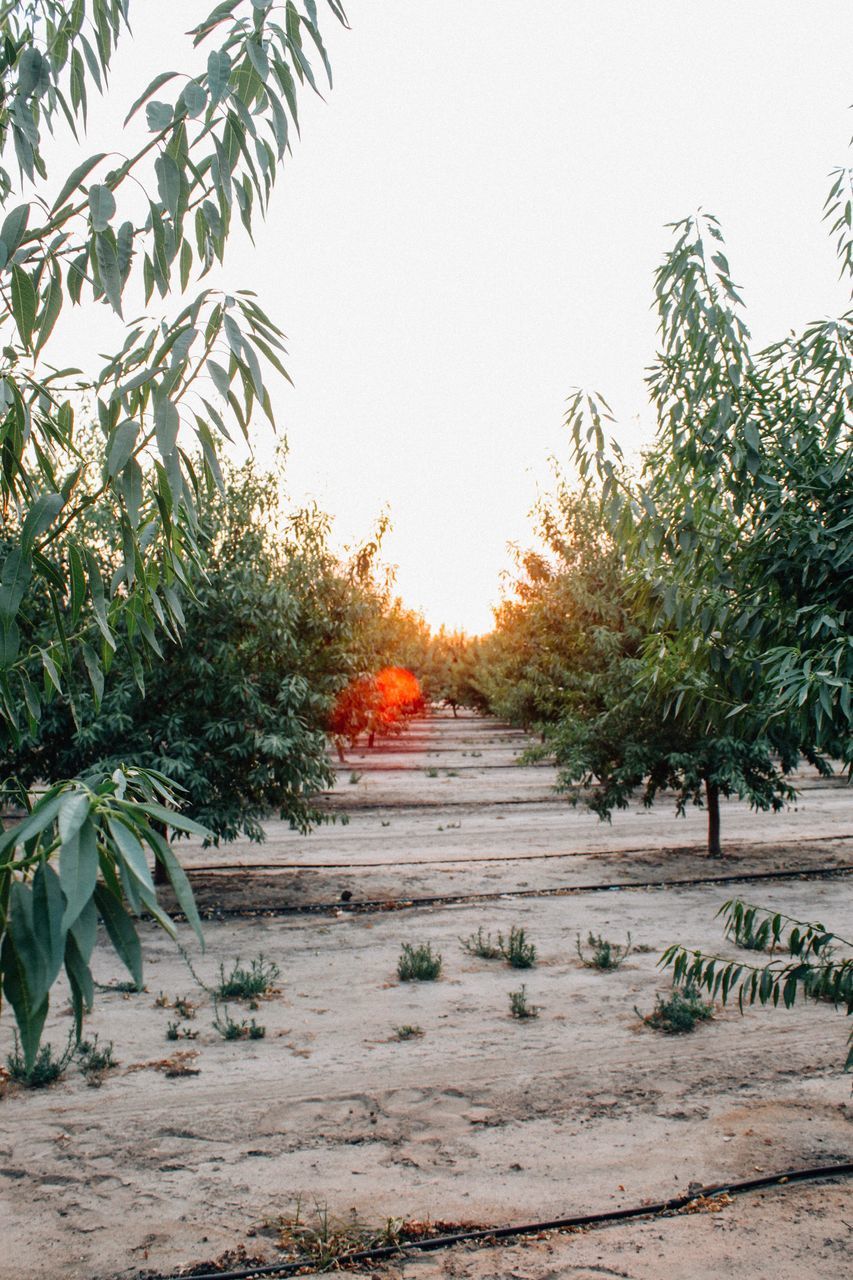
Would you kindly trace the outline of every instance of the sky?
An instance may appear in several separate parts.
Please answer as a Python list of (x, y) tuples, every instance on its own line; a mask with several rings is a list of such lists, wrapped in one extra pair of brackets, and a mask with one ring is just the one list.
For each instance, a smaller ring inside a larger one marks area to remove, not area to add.
[[(564, 402), (575, 385), (604, 393), (620, 421), (615, 435), (630, 452), (640, 449), (653, 428), (642, 377), (656, 350), (651, 277), (670, 240), (665, 225), (702, 207), (721, 218), (735, 280), (741, 284), (758, 344), (845, 307), (847, 298), (821, 215), (832, 167), (849, 162), (853, 6), (846, 0), (645, 0), (464, 0), (347, 0), (348, 32), (320, 5), (335, 81), (323, 101), (303, 96), (302, 131), (254, 244), (236, 233), (220, 283), (257, 289), (262, 304), (287, 333), (292, 388), (274, 379), (275, 410), (288, 444), (287, 489), (293, 503), (315, 500), (333, 515), (339, 543), (358, 543), (387, 506), (393, 526), (383, 547), (403, 599), (434, 624), (485, 633), (508, 565), (507, 543), (531, 541), (530, 507), (549, 481), (551, 456), (569, 467)], [(137, 0), (130, 6), (135, 36), (119, 51), (108, 101), (93, 106), (85, 154), (110, 143), (129, 149), (134, 133), (116, 128), (127, 106), (158, 71), (199, 65), (182, 34), (213, 0)], [(86, 325), (64, 316), (52, 347), (64, 342), (74, 360), (111, 345), (105, 308), (91, 308)], [(261, 463), (272, 459), (275, 440), (259, 421), (252, 444)], [(66, 169), (82, 154), (64, 141), (55, 159)]]

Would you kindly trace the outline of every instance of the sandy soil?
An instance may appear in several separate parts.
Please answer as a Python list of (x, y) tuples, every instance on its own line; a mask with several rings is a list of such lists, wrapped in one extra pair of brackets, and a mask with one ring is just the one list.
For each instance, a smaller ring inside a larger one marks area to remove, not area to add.
[[(807, 777), (798, 809), (767, 818), (729, 804), (724, 817), (734, 854), (712, 865), (701, 854), (702, 814), (677, 822), (668, 808), (620, 814), (610, 828), (553, 798), (550, 770), (512, 768), (520, 739), (488, 721), (439, 719), (379, 751), (348, 763), (330, 803), (360, 805), (351, 822), (302, 838), (272, 823), (266, 846), (185, 850), (190, 867), (256, 861), (272, 870), (197, 873), (200, 896), (210, 911), (299, 904), (410, 898), (416, 893), (497, 893), (495, 899), (398, 910), (228, 917), (208, 922), (206, 956), (191, 948), (196, 973), (210, 988), (220, 965), (264, 954), (280, 966), (279, 991), (253, 1013), (232, 1004), (230, 1013), (264, 1023), (266, 1039), (225, 1043), (212, 1027), (212, 1003), (162, 932), (143, 925), (147, 992), (101, 992), (87, 1030), (113, 1041), (120, 1066), (92, 1090), (76, 1070), (41, 1094), (9, 1090), (0, 1105), (0, 1278), (137, 1276), (214, 1258), (242, 1244), (256, 1256), (275, 1258), (275, 1221), (315, 1202), (377, 1222), (397, 1215), (494, 1224), (607, 1209), (670, 1196), (698, 1184), (853, 1158), (850, 1081), (842, 1072), (847, 1027), (842, 1015), (822, 1005), (782, 1012), (726, 1010), (688, 1037), (666, 1038), (644, 1028), (634, 1009), (648, 1011), (667, 982), (656, 966), (661, 949), (676, 938), (735, 955), (720, 937), (713, 913), (733, 893), (841, 927), (851, 919), (853, 881), (809, 877), (817, 867), (853, 863), (853, 792)], [(850, 1247), (853, 1198), (849, 1184), (803, 1186), (743, 1198), (717, 1214), (670, 1218), (480, 1250), (459, 1249), (390, 1266), (382, 1274), (410, 1277), (673, 1277), (840, 1277)], [(458, 942), (478, 929), (506, 931), (522, 925), (539, 950), (539, 965), (523, 973), (467, 954)], [(713, 873), (747, 875), (790, 866), (803, 871), (799, 879), (556, 895), (560, 887), (688, 879)], [(431, 942), (444, 956), (440, 982), (401, 985), (394, 968), (403, 942)], [(600, 974), (581, 966), (574, 945), (591, 930), (637, 947), (616, 973)], [(171, 1043), (164, 1036), (175, 1011), (157, 1005), (159, 992), (195, 1001), (197, 1039)], [(541, 1015), (525, 1023), (510, 1019), (508, 997), (523, 982)], [(124, 978), (111, 952), (101, 948), (94, 968), (103, 984)], [(61, 1044), (70, 1022), (60, 997), (49, 1021), (49, 1039)], [(168, 1076), (156, 1065), (178, 1049), (196, 1075)], [(401, 1043), (394, 1028), (419, 1025), (424, 1036)], [(0, 1048), (8, 1049), (12, 1029), (4, 1018)], [(515, 897), (519, 889), (546, 891), (547, 896)]]

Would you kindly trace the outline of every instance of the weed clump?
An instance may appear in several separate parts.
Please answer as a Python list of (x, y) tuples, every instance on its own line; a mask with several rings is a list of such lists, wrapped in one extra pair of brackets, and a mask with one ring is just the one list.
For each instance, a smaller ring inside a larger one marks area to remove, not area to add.
[(584, 954), (581, 946), (580, 935), (578, 935), (576, 947), (579, 958), (586, 967), (596, 969), (603, 972), (617, 970), (627, 957), (632, 948), (631, 937), (629, 932), (625, 946), (611, 942), (600, 935), (596, 935), (590, 932), (587, 938), (587, 945), (592, 949), (589, 957)]
[(32, 1065), (28, 1067), (20, 1048), (20, 1044), (16, 1032), (13, 1051), (6, 1058), (9, 1076), (12, 1081), (30, 1089), (47, 1088), (62, 1077), (75, 1052), (73, 1032), (63, 1052), (56, 1054), (50, 1044), (43, 1044), (39, 1049)]
[(674, 988), (671, 994), (665, 998), (658, 994), (654, 1010), (649, 1015), (643, 1015), (635, 1007), (635, 1011), (645, 1024), (667, 1034), (683, 1034), (693, 1031), (697, 1023), (712, 1018), (714, 1009), (713, 1002), (704, 1000), (693, 984), (685, 984), (684, 988)]
[(459, 938), (462, 947), (467, 953), (485, 959), (497, 959), (502, 957), (502, 950), (499, 943), (493, 943), (491, 933), (485, 934), (481, 925), (475, 934), (470, 935), (467, 939)]
[(509, 937), (505, 943), (502, 935), (498, 934), (498, 940), (502, 955), (509, 965), (514, 968), (524, 969), (533, 967), (536, 962), (536, 949), (534, 945), (527, 942), (524, 929), (513, 926), (510, 930)]
[(423, 1037), (424, 1033), (423, 1029), (418, 1025), (405, 1024), (395, 1028), (395, 1035), (397, 1040), (404, 1041)]
[(466, 952), (484, 959), (504, 959), (511, 967), (523, 969), (533, 967), (536, 962), (536, 947), (527, 941), (525, 929), (512, 926), (507, 940), (500, 931), (493, 944), (491, 933), (485, 934), (481, 927), (466, 939), (460, 938), (460, 944)]
[(520, 989), (509, 993), (510, 1013), (511, 1017), (521, 1020), (538, 1018), (540, 1010), (539, 1006), (533, 1005), (528, 1002), (525, 984)]
[(266, 1037), (266, 1026), (256, 1023), (254, 1018), (248, 1022), (244, 1019), (237, 1021), (231, 1018), (226, 1007), (221, 1017), (218, 1011), (213, 1024), (215, 1030), (226, 1040), (231, 1041), (245, 1039), (257, 1040)]
[(182, 1026), (177, 1019), (169, 1022), (167, 1026), (166, 1037), (168, 1041), (176, 1041), (180, 1039), (194, 1040), (198, 1038), (199, 1034), (198, 1030), (186, 1026)]
[(82, 1041), (77, 1045), (76, 1052), (81, 1071), (90, 1087), (99, 1087), (102, 1082), (104, 1073), (117, 1065), (113, 1050), (113, 1042), (109, 1041), (101, 1048), (97, 1033), (91, 1041)]
[(442, 966), (442, 958), (439, 953), (433, 952), (431, 943), (416, 945), (405, 943), (402, 948), (402, 952), (397, 965), (397, 971), (400, 981), (433, 981), (438, 979)]
[(220, 980), (214, 994), (219, 999), (243, 999), (254, 1000), (271, 992), (280, 973), (279, 966), (261, 955), (252, 960), (249, 969), (241, 967), (239, 958), (226, 976), (224, 965), (220, 964)]

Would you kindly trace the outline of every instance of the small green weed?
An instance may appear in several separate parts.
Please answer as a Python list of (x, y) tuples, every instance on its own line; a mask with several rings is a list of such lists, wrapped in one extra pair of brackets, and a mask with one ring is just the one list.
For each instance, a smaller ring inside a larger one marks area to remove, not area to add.
[(645, 1024), (667, 1034), (683, 1034), (693, 1031), (697, 1023), (712, 1018), (714, 1010), (713, 1002), (704, 1000), (693, 984), (685, 984), (684, 988), (674, 988), (671, 994), (665, 998), (658, 994), (654, 1010), (649, 1015), (643, 1015), (635, 1007), (635, 1011)]
[(220, 963), (220, 980), (215, 992), (215, 996), (222, 999), (243, 999), (254, 1000), (273, 991), (275, 980), (280, 976), (280, 969), (274, 962), (265, 960), (262, 954), (251, 961), (249, 969), (241, 967), (239, 959), (235, 962), (229, 974), (225, 975), (224, 966)]
[(194, 1019), (197, 1006), (187, 997), (175, 997), (173, 1008), (180, 1018), (188, 1021)]
[(264, 1038), (266, 1034), (266, 1027), (256, 1023), (255, 1018), (248, 1021), (242, 1019), (238, 1022), (230, 1017), (226, 1006), (221, 1015), (217, 1012), (213, 1025), (215, 1030), (226, 1040), (231, 1041), (245, 1039), (255, 1040)]
[(418, 1025), (405, 1024), (395, 1028), (395, 1035), (397, 1040), (404, 1041), (423, 1037), (424, 1033), (423, 1029)]
[(491, 933), (485, 934), (483, 928), (479, 927), (476, 934), (470, 935), (467, 939), (461, 938), (459, 940), (462, 947), (467, 953), (485, 959), (498, 959), (502, 957), (501, 936), (498, 934), (498, 942), (493, 944)]
[(536, 963), (536, 947), (527, 941), (524, 929), (513, 926), (510, 930), (509, 938), (505, 942), (502, 935), (498, 934), (498, 941), (502, 955), (510, 966), (519, 969), (532, 968)]
[(533, 967), (536, 963), (536, 947), (527, 941), (524, 929), (512, 926), (507, 940), (500, 931), (494, 943), (491, 933), (485, 934), (481, 927), (466, 939), (459, 938), (464, 950), (473, 955), (486, 959), (504, 959), (511, 967), (523, 969)]
[(92, 1041), (81, 1041), (76, 1048), (76, 1052), (81, 1072), (91, 1087), (99, 1087), (105, 1072), (117, 1065), (113, 1052), (113, 1042), (109, 1041), (101, 1047), (96, 1033)]
[(31, 1067), (27, 1067), (24, 1056), (21, 1052), (17, 1032), (15, 1034), (13, 1051), (8, 1055), (6, 1061), (10, 1077), (13, 1081), (30, 1089), (38, 1089), (48, 1087), (62, 1077), (75, 1052), (76, 1047), (72, 1031), (63, 1053), (55, 1054), (51, 1045), (46, 1043), (41, 1046)]
[(426, 776), (430, 778), (437, 778), (439, 775), (439, 770), (433, 767), (431, 767), (426, 770)]
[(198, 1038), (199, 1034), (199, 1030), (188, 1027), (182, 1027), (178, 1021), (174, 1020), (169, 1022), (167, 1026), (166, 1037), (168, 1041), (176, 1041), (180, 1039), (194, 1040)]
[(618, 969), (627, 957), (632, 948), (631, 934), (628, 932), (626, 945), (613, 943), (599, 935), (589, 932), (587, 939), (587, 945), (593, 950), (588, 958), (584, 953), (581, 946), (580, 935), (578, 935), (576, 947), (579, 958), (586, 967), (596, 969), (600, 971), (612, 971)]
[(519, 990), (509, 993), (510, 1013), (511, 1017), (522, 1020), (537, 1018), (540, 1011), (539, 1007), (528, 1003), (525, 984)]
[(133, 980), (123, 980), (106, 983), (101, 983), (95, 980), (93, 984), (96, 989), (105, 992), (116, 992), (124, 994), (141, 994), (147, 989), (143, 986), (138, 986)]
[(442, 958), (440, 954), (433, 952), (431, 943), (422, 944), (415, 946), (407, 943), (402, 945), (402, 952), (398, 961), (397, 970), (398, 976), (401, 981), (434, 981), (439, 977), (442, 966)]
[(363, 775), (360, 772), (352, 771), (349, 776), (349, 785), (356, 785), (360, 780)]

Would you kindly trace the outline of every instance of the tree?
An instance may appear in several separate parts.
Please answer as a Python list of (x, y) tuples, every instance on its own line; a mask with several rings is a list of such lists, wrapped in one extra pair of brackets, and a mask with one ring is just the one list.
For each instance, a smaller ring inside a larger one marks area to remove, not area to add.
[(674, 648), (664, 655), (670, 666), (648, 681), (646, 649), (656, 638), (648, 608), (633, 586), (631, 571), (594, 493), (575, 492), (560, 476), (555, 493), (542, 499), (536, 510), (537, 529), (545, 551), (530, 551), (519, 557), (522, 573), (515, 584), (515, 599), (505, 601), (497, 615), (496, 643), (485, 679), (495, 710), (527, 728), (535, 727), (542, 735), (543, 745), (527, 753), (527, 760), (554, 759), (559, 767), (558, 787), (576, 803), (582, 799), (604, 820), (617, 808), (625, 808), (638, 791), (648, 807), (663, 793), (673, 794), (678, 814), (690, 804), (708, 805), (708, 853), (720, 854), (720, 797), (738, 795), (760, 809), (779, 809), (794, 793), (784, 777), (798, 763), (797, 745), (775, 725), (768, 730), (756, 711), (719, 726), (709, 713), (700, 718), (681, 704), (668, 705), (664, 691), (679, 675)]
[[(340, 611), (330, 614), (321, 582), (346, 573), (326, 552), (327, 527), (313, 511), (289, 515), (282, 509), (279, 473), (260, 474), (250, 465), (225, 468), (221, 503), (204, 514), (199, 525), (205, 567), (185, 602), (181, 638), (163, 642), (163, 658), (148, 665), (141, 687), (130, 665), (114, 664), (100, 699), (86, 690), (84, 665), (70, 675), (70, 699), (55, 698), (8, 764), (25, 783), (44, 777), (61, 777), (74, 770), (111, 772), (124, 762), (163, 774), (181, 793), (186, 814), (202, 825), (217, 842), (243, 835), (262, 841), (261, 820), (274, 810), (303, 832), (324, 818), (313, 803), (315, 794), (333, 784), (334, 775), (327, 762), (325, 724), (336, 686), (347, 680), (344, 648), (356, 649), (362, 641)], [(314, 670), (302, 640), (308, 629), (322, 629), (327, 645), (338, 644), (341, 667), (336, 673)]]
[[(150, 138), (127, 159), (98, 153), (83, 158), (57, 189), (49, 184), (40, 131), (66, 125), (75, 138), (85, 123), (90, 86), (104, 90), (117, 44), (128, 27), (130, 0), (19, 0), (0, 12), (0, 181), (5, 217), (0, 230), (0, 289), (4, 300), (0, 396), (0, 510), (4, 556), (0, 572), (0, 730), (12, 744), (37, 723), (45, 698), (62, 689), (77, 657), (83, 657), (96, 696), (122, 629), (133, 665), (182, 629), (181, 593), (200, 561), (199, 516), (218, 484), (217, 437), (228, 435), (228, 418), (246, 434), (256, 408), (273, 417), (262, 361), (283, 372), (281, 334), (251, 295), (200, 289), (170, 317), (124, 323), (123, 302), (140, 283), (146, 302), (183, 294), (223, 256), (237, 213), (249, 233), (256, 213), (265, 210), (297, 116), (297, 85), (315, 85), (306, 38), (329, 70), (313, 0), (287, 1), (283, 13), (258, 0), (225, 0), (193, 29), (194, 47), (210, 50), (192, 74), (164, 71), (139, 95), (127, 118), (144, 108)], [(0, 839), (0, 969), (29, 1063), (35, 1058), (52, 983), (65, 963), (79, 1029), (93, 990), (88, 964), (98, 914), (138, 981), (138, 943), (126, 905), (166, 921), (156, 902), (143, 847), (164, 864), (190, 915), (187, 881), (151, 820), (179, 826), (168, 785), (155, 774), (129, 768), (98, 779), (55, 784), (24, 821)], [(118, 317), (118, 349), (96, 373), (80, 373), (51, 358), (51, 336), (60, 313), (66, 305), (103, 305)], [(44, 672), (41, 686), (31, 679), (20, 626), (37, 592), (46, 592), (55, 626), (36, 656)], [(108, 510), (122, 564), (105, 583), (84, 517), (95, 500)], [(106, 459), (99, 477), (78, 444), (76, 414), (85, 399), (103, 437)], [(10, 207), (15, 180), (8, 166), (11, 149), (30, 197)], [(132, 216), (140, 186), (148, 195), (144, 218)], [(328, 0), (335, 17), (345, 21), (339, 0)], [(187, 440), (193, 438), (201, 461), (194, 462)]]

